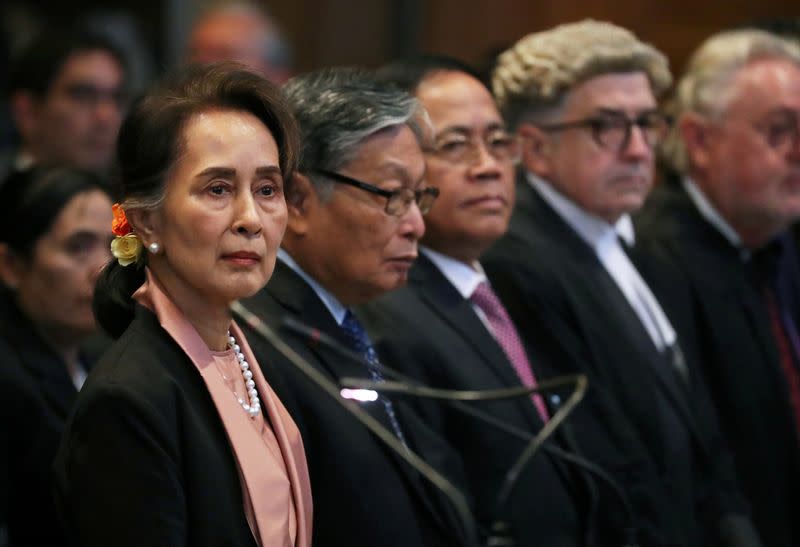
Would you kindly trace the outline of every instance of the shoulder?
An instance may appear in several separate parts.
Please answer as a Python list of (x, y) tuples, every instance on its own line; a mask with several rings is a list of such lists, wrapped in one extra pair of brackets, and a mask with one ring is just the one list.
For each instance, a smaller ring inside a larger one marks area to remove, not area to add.
[(157, 408), (174, 407), (175, 402), (188, 387), (187, 379), (197, 376), (196, 382), (201, 381), (190, 360), (158, 322), (156, 318), (149, 310), (138, 307), (136, 317), (119, 339), (113, 343), (92, 370), (78, 397), (78, 407), (86, 409), (108, 398), (118, 398)]
[(691, 227), (685, 220), (694, 216), (696, 212), (680, 182), (676, 180), (659, 183), (651, 193), (642, 209), (633, 216), (637, 236), (637, 240), (645, 244), (668, 243), (672, 242)]

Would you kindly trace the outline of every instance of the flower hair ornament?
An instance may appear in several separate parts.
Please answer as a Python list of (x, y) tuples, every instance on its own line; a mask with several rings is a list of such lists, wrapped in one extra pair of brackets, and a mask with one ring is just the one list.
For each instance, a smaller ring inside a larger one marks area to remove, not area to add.
[(134, 234), (128, 221), (124, 210), (119, 203), (115, 203), (112, 207), (113, 214), (112, 233), (116, 236), (111, 243), (111, 251), (113, 255), (118, 261), (121, 266), (127, 266), (138, 261), (142, 252), (143, 246), (141, 240)]

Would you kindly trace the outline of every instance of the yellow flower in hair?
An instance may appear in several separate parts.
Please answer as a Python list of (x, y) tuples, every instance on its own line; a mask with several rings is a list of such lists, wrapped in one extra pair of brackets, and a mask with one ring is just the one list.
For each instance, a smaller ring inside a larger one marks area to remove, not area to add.
[(133, 233), (129, 233), (121, 237), (116, 237), (111, 243), (111, 250), (113, 255), (118, 261), (121, 266), (127, 266), (137, 261), (142, 251), (143, 247), (141, 242), (137, 236)]

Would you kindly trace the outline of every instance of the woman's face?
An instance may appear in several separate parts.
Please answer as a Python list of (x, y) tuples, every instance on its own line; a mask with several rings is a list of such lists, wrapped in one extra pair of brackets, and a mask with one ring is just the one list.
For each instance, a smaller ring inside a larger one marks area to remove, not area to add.
[(287, 210), (276, 142), (262, 122), (250, 113), (231, 110), (212, 110), (192, 116), (184, 127), (181, 153), (167, 180), (163, 206), (152, 215), (152, 231), (144, 231), (144, 246), (156, 241), (162, 250), (149, 257), (149, 267), (179, 305), (183, 302), (194, 307), (201, 303), (212, 306), (227, 306), (234, 300), (252, 295), (263, 287), (272, 274), (278, 248), (287, 223)]
[(61, 211), (48, 232), (37, 241), (29, 259), (16, 259), (15, 278), (11, 285), (16, 285), (17, 301), (24, 313), (52, 338), (57, 340), (81, 337), (91, 333), (96, 328), (92, 308), (92, 297), (98, 273), (111, 257), (109, 244), (112, 237), (110, 229), (112, 219), (111, 202), (106, 194), (98, 190), (91, 190), (75, 195)]

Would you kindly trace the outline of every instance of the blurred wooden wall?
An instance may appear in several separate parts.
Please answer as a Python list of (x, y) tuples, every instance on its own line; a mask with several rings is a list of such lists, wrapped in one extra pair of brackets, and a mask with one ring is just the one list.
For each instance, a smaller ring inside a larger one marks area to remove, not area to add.
[[(630, 28), (642, 39), (652, 43), (668, 55), (674, 71), (680, 71), (687, 56), (703, 38), (720, 29), (766, 18), (800, 16), (800, 3), (790, 0), (253, 0), (262, 3), (271, 11), (287, 32), (294, 51), (296, 68), (301, 71), (337, 64), (356, 64), (375, 67), (403, 54), (419, 52), (434, 52), (452, 55), (475, 64), (482, 63), (490, 53), (506, 47), (528, 33), (589, 17), (609, 21)], [(83, 21), (88, 13), (125, 14), (133, 18), (150, 49), (157, 71), (182, 62), (185, 44), (191, 23), (202, 8), (214, 0), (57, 0), (0, 0), (0, 31), (8, 46), (26, 30), (10, 15), (15, 11), (25, 11), (55, 25), (65, 25), (71, 20)]]
[(418, 51), (448, 54), (476, 64), (484, 62), (490, 52), (506, 47), (528, 33), (589, 17), (612, 22), (628, 28), (666, 53), (674, 71), (680, 71), (690, 52), (708, 35), (721, 29), (766, 18), (800, 16), (800, 3), (785, 0), (433, 0), (266, 0), (270, 9), (285, 25), (295, 46), (298, 70), (305, 70), (331, 64), (353, 63), (376, 67), (399, 54)]

